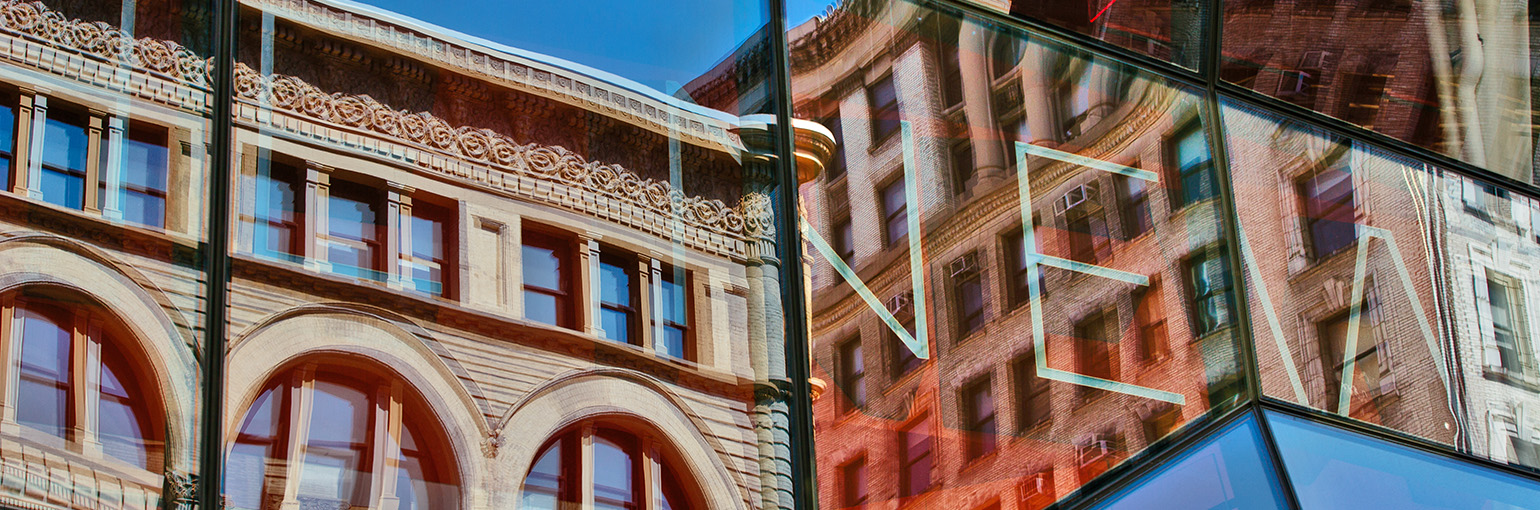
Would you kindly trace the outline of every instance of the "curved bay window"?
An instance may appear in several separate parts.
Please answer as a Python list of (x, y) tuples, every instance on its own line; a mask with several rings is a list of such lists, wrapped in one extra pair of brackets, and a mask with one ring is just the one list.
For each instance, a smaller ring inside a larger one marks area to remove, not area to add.
[(128, 336), (106, 311), (75, 296), (21, 294), (4, 297), (0, 335), (9, 358), (6, 401), (15, 403), (5, 409), (2, 426), (8, 435), (18, 435), (35, 443), (73, 451), (92, 458), (120, 462), (155, 474), (164, 468), (164, 417), (158, 393), (147, 387), (151, 382), (143, 357), (134, 345), (125, 343)]
[(538, 453), (522, 487), (521, 508), (528, 510), (567, 510), (581, 508), (605, 510), (683, 510), (705, 507), (695, 495), (696, 491), (681, 478), (673, 456), (659, 439), (651, 435), (614, 424), (589, 422), (574, 426), (555, 436)]
[(229, 508), (272, 509), (294, 505), (308, 509), (392, 508), (402, 510), (457, 508), (459, 501), (456, 472), (448, 444), (425, 402), (400, 380), (361, 366), (320, 366), (309, 362), (276, 375), (248, 408), (229, 454), (226, 467), (225, 496)]

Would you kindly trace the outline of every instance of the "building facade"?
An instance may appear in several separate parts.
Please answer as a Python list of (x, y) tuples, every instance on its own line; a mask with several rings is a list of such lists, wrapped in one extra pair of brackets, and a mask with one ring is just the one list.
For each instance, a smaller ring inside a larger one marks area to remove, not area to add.
[(1540, 194), (1535, 171), (1532, 9), (1518, 2), (1124, 0), (1120, 1), (762, 0), (581, 5), (486, 2), (474, 6), (334, 0), (0, 0), (0, 508), (557, 509), (1531, 508), (1540, 498)]

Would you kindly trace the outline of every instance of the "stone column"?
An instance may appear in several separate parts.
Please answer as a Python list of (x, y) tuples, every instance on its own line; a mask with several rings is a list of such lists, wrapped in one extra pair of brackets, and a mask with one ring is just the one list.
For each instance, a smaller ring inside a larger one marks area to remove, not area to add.
[(972, 140), (974, 161), (980, 186), (987, 189), (1004, 178), (1009, 148), (1002, 145), (996, 131), (997, 122), (993, 111), (990, 70), (987, 59), (989, 48), (985, 36), (987, 30), (968, 17), (961, 22), (958, 46), (963, 98), (963, 107), (969, 126), (969, 135)]
[[(1020, 70), (1024, 112), (1031, 139), (1025, 142), (1049, 147), (1056, 147), (1060, 130), (1055, 119), (1053, 105), (1059, 104), (1059, 100), (1054, 96), (1049, 77), (1055, 55), (1050, 49), (1038, 43), (1031, 43), (1026, 46)], [(1009, 150), (1005, 156), (1015, 158), (1014, 150)]]

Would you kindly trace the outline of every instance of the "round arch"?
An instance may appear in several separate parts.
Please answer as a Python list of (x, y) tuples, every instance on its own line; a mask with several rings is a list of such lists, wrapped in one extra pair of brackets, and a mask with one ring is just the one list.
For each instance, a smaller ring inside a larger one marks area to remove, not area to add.
[[(606, 368), (573, 371), (555, 378), (532, 391), (509, 411), (500, 423), (500, 430), (518, 432), (513, 435), (504, 435), (499, 454), (505, 464), (504, 471), (522, 478), (531, 468), (536, 456), (551, 437), (581, 422), (617, 417), (644, 425), (666, 442), (681, 459), (684, 473), (692, 479), (708, 509), (716, 510), (749, 508), (749, 497), (739, 476), (727, 469), (729, 454), (719, 442), (706, 434), (704, 420), (688, 411), (680, 399), (659, 382), (643, 374), (627, 370)], [(515, 506), (521, 495), (522, 485), (506, 493), (510, 500), (498, 506)], [(753, 450), (739, 455), (758, 455)]]
[[(418, 328), (357, 307), (319, 304), (296, 307), (270, 317), (233, 340), (228, 354), (225, 394), (233, 412), (225, 413), (222, 429), (227, 449), (237, 433), (246, 411), (272, 377), (303, 358), (331, 355), (363, 358), (398, 377), (425, 401), (447, 438), (462, 487), (468, 489), (478, 486), (484, 471), (479, 461), (480, 439), (487, 437), (488, 426), (473, 398), (451, 368), (418, 333), (410, 331)], [(472, 508), (473, 490), (462, 490), (461, 495), (462, 507)]]
[(135, 268), (87, 245), (49, 234), (29, 233), (0, 240), (0, 294), (21, 291), (29, 287), (53, 287), (86, 297), (114, 318), (144, 356), (154, 390), (158, 391), (166, 421), (165, 467), (167, 471), (195, 472), (198, 463), (197, 452), (201, 374), (199, 357), (194, 351), (199, 348), (187, 320), (187, 314), (174, 305), (161, 289)]

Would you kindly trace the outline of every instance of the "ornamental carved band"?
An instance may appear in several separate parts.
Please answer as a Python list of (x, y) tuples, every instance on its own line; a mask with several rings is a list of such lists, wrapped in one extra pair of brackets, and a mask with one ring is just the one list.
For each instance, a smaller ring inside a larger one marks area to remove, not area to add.
[(147, 38), (135, 39), (133, 35), (103, 22), (88, 22), (76, 19), (72, 20), (36, 1), (2, 0), (0, 4), (0, 31), (26, 36), (54, 46), (114, 62), (130, 68), (141, 68), (196, 87), (207, 88), (209, 62), (186, 48), (174, 42)]
[(264, 76), (243, 64), (236, 64), (235, 88), (238, 99), (255, 103), (264, 108), (286, 111), (319, 121), (361, 130), (447, 153), (458, 158), (487, 164), (511, 173), (562, 183), (624, 201), (660, 214), (669, 215), (689, 224), (742, 239), (748, 235), (745, 212), (727, 206), (720, 200), (686, 195), (665, 182), (642, 178), (619, 165), (588, 161), (582, 156), (562, 147), (519, 143), (507, 136), (489, 129), (464, 126), (456, 127), (430, 113), (396, 110), (368, 96), (326, 92), (296, 77), (283, 75)]

